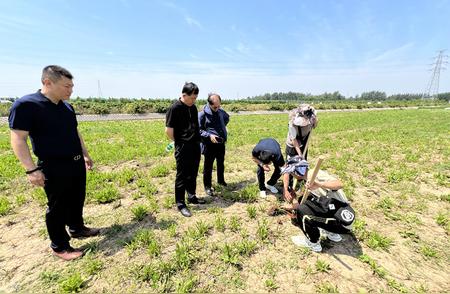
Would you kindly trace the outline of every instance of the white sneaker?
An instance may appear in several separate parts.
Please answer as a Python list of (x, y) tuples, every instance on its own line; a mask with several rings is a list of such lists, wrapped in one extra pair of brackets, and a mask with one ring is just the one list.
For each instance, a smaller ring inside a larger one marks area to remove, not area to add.
[(266, 184), (265, 187), (271, 191), (273, 193), (277, 193), (279, 192), (278, 189), (273, 186)]
[(322, 229), (323, 230), (321, 230), (324, 235), (326, 235), (326, 237), (330, 240), (334, 242), (338, 242), (342, 241), (342, 238), (340, 234), (330, 232)]
[(313, 243), (308, 239), (304, 237), (298, 236), (292, 236), (291, 238), (294, 244), (298, 246), (305, 247), (309, 248), (310, 249), (315, 252), (320, 252), (322, 251), (322, 247), (320, 243), (321, 242)]
[(266, 192), (267, 191), (260, 191), (260, 197), (262, 198), (266, 198), (267, 197)]

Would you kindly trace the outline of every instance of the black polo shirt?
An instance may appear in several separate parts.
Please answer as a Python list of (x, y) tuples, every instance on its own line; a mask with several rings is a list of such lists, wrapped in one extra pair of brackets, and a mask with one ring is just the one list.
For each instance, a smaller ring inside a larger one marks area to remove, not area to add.
[(200, 141), (200, 134), (198, 118), (198, 111), (195, 105), (188, 106), (181, 101), (181, 99), (177, 99), (168, 110), (166, 114), (166, 127), (173, 128), (174, 130), (174, 135), (175, 143), (198, 142)]
[(68, 103), (64, 101), (60, 101), (56, 105), (39, 91), (38, 92), (27, 95), (15, 101), (10, 111), (9, 118), (9, 125), (10, 129), (28, 131), (30, 138), (34, 154), (40, 159), (51, 158), (63, 158), (70, 157), (81, 154), (81, 143), (77, 131), (77, 122), (75, 113), (73, 107)]

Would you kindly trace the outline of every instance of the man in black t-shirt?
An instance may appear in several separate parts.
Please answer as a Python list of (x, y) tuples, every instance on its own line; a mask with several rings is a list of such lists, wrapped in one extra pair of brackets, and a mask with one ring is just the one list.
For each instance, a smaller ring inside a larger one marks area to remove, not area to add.
[[(266, 196), (266, 188), (270, 190), (273, 193), (278, 193), (278, 190), (274, 186), (279, 178), (281, 177), (281, 172), (280, 168), (285, 164), (279, 143), (275, 139), (267, 138), (259, 141), (252, 151), (252, 157), (254, 162), (258, 165), (257, 172), (258, 181), (260, 193), (260, 197), (265, 198)], [(272, 162), (274, 166), (274, 171), (269, 181), (265, 184), (265, 174), (263, 173), (270, 171), (269, 164)]]
[[(44, 187), (48, 200), (48, 207), (46, 213), (46, 224), (54, 255), (65, 260), (71, 260), (82, 256), (83, 252), (71, 247), (69, 243), (70, 238), (77, 238), (94, 236), (100, 233), (98, 229), (87, 228), (83, 221), (83, 207), (85, 198), (86, 180), (86, 169), (91, 169), (93, 164), (80, 134), (77, 129), (77, 122), (74, 110), (70, 104), (65, 101), (69, 99), (72, 92), (73, 85), (71, 72), (59, 66), (51, 65), (44, 68), (42, 74), (42, 89), (37, 92), (18, 99), (12, 106), (9, 116), (9, 126), (11, 130), (11, 145), (16, 155), (25, 169), (29, 181), (34, 185)], [(38, 158), (37, 165), (33, 162), (27, 142), (27, 137), (30, 137), (33, 151)], [(65, 229), (66, 224), (69, 228), (70, 236)]]
[(175, 185), (175, 198), (177, 207), (183, 216), (189, 217), (192, 215), (185, 203), (185, 193), (188, 192), (188, 202), (194, 204), (204, 204), (205, 200), (197, 198), (196, 193), (196, 181), (200, 160), (200, 134), (198, 120), (198, 112), (195, 104), (199, 91), (199, 89), (196, 84), (189, 82), (184, 85), (181, 98), (172, 104), (166, 114), (166, 133), (169, 138), (175, 142), (175, 155), (177, 170)]

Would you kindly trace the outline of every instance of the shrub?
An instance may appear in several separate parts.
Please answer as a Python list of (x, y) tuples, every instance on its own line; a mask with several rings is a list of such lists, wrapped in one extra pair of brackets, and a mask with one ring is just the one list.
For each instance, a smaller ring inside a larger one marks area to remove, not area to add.
[(81, 273), (74, 273), (67, 277), (60, 280), (59, 285), (62, 291), (67, 293), (71, 293), (78, 292), (80, 291), (84, 284), (84, 281), (80, 274)]
[(110, 186), (93, 194), (93, 198), (99, 203), (109, 203), (116, 200), (120, 198), (120, 195), (118, 190), (114, 187)]
[(1, 198), (0, 196), (0, 216), (2, 216), (8, 214), (11, 209), (11, 207), (10, 203), (7, 198), (2, 196)]
[(148, 211), (147, 207), (146, 207), (143, 205), (138, 205), (134, 207), (131, 210), (134, 216), (134, 219), (138, 221), (142, 221), (145, 217), (147, 215)]

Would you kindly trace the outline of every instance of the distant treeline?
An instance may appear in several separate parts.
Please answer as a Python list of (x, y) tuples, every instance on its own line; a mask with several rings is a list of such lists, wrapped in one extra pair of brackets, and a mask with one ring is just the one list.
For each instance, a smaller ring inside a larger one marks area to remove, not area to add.
[[(373, 91), (371, 92), (363, 93), (359, 96), (346, 98), (338, 92), (315, 95), (291, 92), (267, 94), (260, 96), (256, 96), (238, 100), (224, 99), (222, 103), (225, 110), (234, 112), (243, 111), (277, 110), (278, 111), (290, 110), (296, 108), (299, 103), (310, 103), (317, 109), (353, 109), (376, 108), (409, 107), (413, 106), (424, 107), (447, 107), (450, 100), (450, 93), (444, 93), (439, 95), (439, 99), (434, 100), (430, 99), (421, 99), (421, 94), (399, 94), (387, 96), (384, 92)], [(152, 99), (112, 98), (85, 98), (78, 97), (70, 99), (70, 102), (74, 107), (77, 114), (118, 114), (122, 113), (129, 114), (165, 113), (176, 98), (172, 99)], [(12, 103), (0, 103), (0, 116), (7, 116)], [(199, 110), (206, 104), (206, 100), (198, 99), (196, 104)], [(13, 102), (16, 98), (10, 98), (6, 99), (2, 99), (2, 102), (8, 101)]]
[[(333, 101), (344, 100), (348, 99), (373, 101), (396, 100), (418, 100), (422, 98), (422, 94), (412, 94), (408, 93), (404, 94), (398, 94), (388, 95), (384, 92), (380, 91), (376, 91), (364, 92), (360, 95), (353, 96), (349, 97), (343, 96), (340, 92), (336, 91), (332, 93), (326, 93), (321, 94), (317, 95), (294, 92), (280, 93), (277, 92), (273, 93), (267, 93), (263, 95), (248, 97), (247, 100), (269, 100), (288, 101), (292, 100), (311, 101)], [(438, 100), (450, 100), (450, 92), (438, 94)]]

